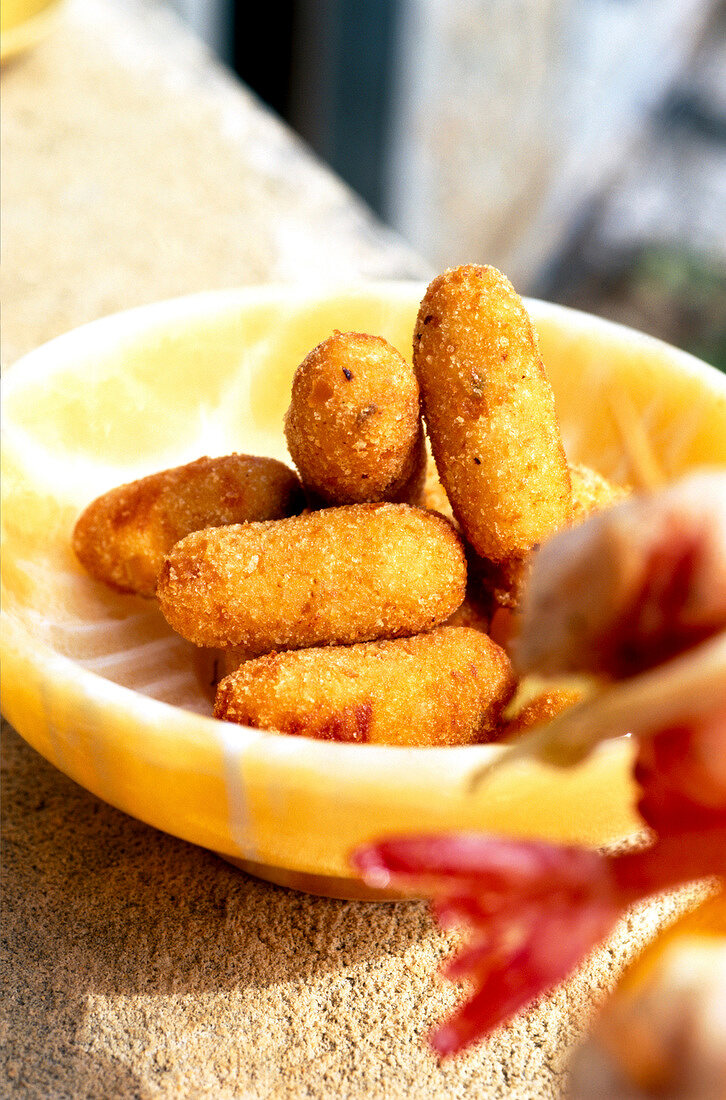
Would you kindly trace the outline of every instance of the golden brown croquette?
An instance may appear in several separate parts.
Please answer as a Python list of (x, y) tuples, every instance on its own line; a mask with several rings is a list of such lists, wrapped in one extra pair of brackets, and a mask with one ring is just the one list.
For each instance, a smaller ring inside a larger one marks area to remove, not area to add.
[(246, 663), (219, 685), (215, 705), (215, 717), (255, 727), (327, 740), (413, 746), (434, 745), (462, 745), (488, 739), (512, 693), (514, 681), (507, 655), (483, 633), (462, 627), (443, 627), (414, 637), (272, 654)]
[(469, 265), (445, 272), (432, 281), (421, 303), (414, 331), (414, 366), (421, 390), (422, 403), (435, 462), (456, 519), (477, 554), (502, 567), (521, 560), (550, 535), (570, 523), (572, 516), (571, 486), (551, 390), (539, 353), (536, 334), (523, 304), (507, 279), (494, 268)]
[(462, 546), (452, 526), (442, 517), (404, 504), (381, 503), (331, 508), (273, 522), (229, 526), (192, 533), (174, 547), (162, 567), (157, 588), (161, 609), (172, 627), (195, 644), (213, 647), (299, 648), (417, 634), (444, 621), (465, 598), (466, 566)]
[(189, 464), (163, 471), (113, 489), (92, 502), (77, 521), (72, 538), (73, 549), (82, 564), (92, 576), (121, 591), (153, 596), (159, 570), (167, 553), (183, 536), (201, 528), (251, 521), (277, 519), (298, 513), (304, 506), (304, 497), (298, 477), (285, 464), (273, 459), (233, 454), (218, 458), (203, 457)]
[(573, 525), (582, 522), (595, 512), (603, 510), (627, 498), (632, 493), (628, 488), (615, 484), (588, 466), (581, 464), (569, 464), (573, 501)]
[(383, 338), (362, 333), (337, 331), (313, 349), (297, 369), (293, 379), (291, 401), (284, 422), (289, 451), (313, 504), (336, 505), (387, 500), (418, 503), (425, 474), (425, 447), (420, 415), (418, 384), (410, 364)]

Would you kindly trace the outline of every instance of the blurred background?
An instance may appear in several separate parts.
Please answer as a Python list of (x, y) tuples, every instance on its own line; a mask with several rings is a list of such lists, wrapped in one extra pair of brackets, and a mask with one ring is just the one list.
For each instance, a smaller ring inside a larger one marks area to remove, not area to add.
[(254, 8), (227, 0), (166, 0), (187, 24), (277, 113), (437, 270), (464, 262), (489, 262), (503, 269), (521, 292), (566, 303), (623, 321), (682, 346), (726, 370), (726, 2), (722, 0), (283, 0)]

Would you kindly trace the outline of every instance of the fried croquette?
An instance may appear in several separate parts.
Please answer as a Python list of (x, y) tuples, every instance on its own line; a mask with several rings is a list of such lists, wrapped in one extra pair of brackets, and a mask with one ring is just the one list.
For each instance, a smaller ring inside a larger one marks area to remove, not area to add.
[(466, 584), (465, 554), (454, 530), (443, 517), (403, 504), (381, 503), (332, 508), (272, 522), (229, 526), (192, 533), (174, 547), (162, 567), (157, 587), (161, 609), (172, 627), (194, 644), (220, 648), (236, 647), (297, 648), (417, 634), (444, 621), (463, 601)]
[(537, 337), (523, 303), (506, 278), (494, 268), (469, 265), (445, 272), (430, 283), (419, 310), (413, 340), (414, 367), (421, 391), (422, 405), (436, 466), (456, 519), (476, 552), (501, 568), (523, 560), (547, 537), (570, 523), (572, 516), (571, 484), (554, 406), (554, 397), (539, 354)]
[(150, 597), (154, 595), (157, 576), (166, 555), (177, 542), (188, 534), (201, 528), (251, 521), (279, 519), (300, 512), (305, 504), (302, 488), (295, 473), (275, 459), (233, 454), (217, 458), (203, 457), (189, 464), (163, 471), (113, 489), (92, 502), (77, 521), (72, 538), (73, 549), (81, 563), (92, 576), (118, 590)]
[(361, 333), (337, 331), (311, 351), (297, 369), (293, 379), (291, 401), (285, 419), (285, 432), (289, 450), (312, 504), (333, 505), (382, 501), (419, 502), (424, 481), (426, 460), (424, 436), (420, 417), (419, 388), (412, 368), (396, 350), (381, 337)]
[(461, 745), (489, 739), (513, 690), (514, 681), (507, 655), (483, 633), (462, 627), (441, 627), (429, 633), (407, 638), (272, 654), (246, 663), (219, 685), (214, 712), (218, 718), (293, 735), (304, 735), (326, 740), (414, 746), (433, 745)]
[(581, 700), (582, 692), (575, 689), (565, 688), (554, 688), (545, 691), (536, 696), (527, 703), (505, 723), (500, 731), (500, 737), (505, 740), (516, 737), (537, 726), (549, 722), (559, 714)]
[[(470, 590), (477, 595), (479, 603), (485, 608), (489, 603), (489, 614), (494, 618), (498, 611), (513, 613), (517, 610), (524, 585), (534, 556), (523, 559), (514, 558), (504, 563), (494, 563), (477, 555), (469, 545), (467, 555)], [(569, 467), (572, 486), (573, 514), (572, 525), (582, 522), (595, 512), (611, 506), (626, 498), (630, 491), (615, 484), (585, 465), (572, 465)]]
[(569, 464), (572, 488), (573, 508), (573, 525), (582, 522), (595, 512), (611, 506), (628, 497), (631, 493), (628, 488), (615, 484), (591, 468), (583, 464)]

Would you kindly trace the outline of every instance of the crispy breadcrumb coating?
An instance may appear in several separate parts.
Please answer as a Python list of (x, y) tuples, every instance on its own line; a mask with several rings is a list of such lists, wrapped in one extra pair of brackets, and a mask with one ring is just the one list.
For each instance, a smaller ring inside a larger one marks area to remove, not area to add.
[(527, 703), (503, 725), (500, 735), (503, 740), (517, 737), (536, 726), (549, 722), (559, 714), (581, 700), (582, 692), (575, 689), (565, 688), (554, 688), (545, 691), (536, 696)]
[(425, 474), (425, 441), (420, 416), (418, 383), (411, 367), (397, 351), (381, 337), (361, 333), (337, 331), (311, 351), (294, 374), (291, 399), (285, 420), (285, 432), (291, 457), (299, 471), (312, 504), (337, 505), (387, 500), (418, 503)]
[(429, 633), (407, 638), (272, 654), (246, 663), (219, 685), (215, 706), (215, 717), (255, 727), (328, 740), (414, 746), (467, 744), (488, 739), (513, 691), (514, 681), (507, 655), (483, 633), (461, 627), (442, 627)]
[(153, 597), (159, 570), (167, 553), (183, 536), (201, 528), (242, 522), (277, 519), (298, 513), (305, 505), (299, 478), (286, 466), (275, 459), (233, 454), (218, 458), (203, 457), (189, 464), (160, 472), (113, 489), (91, 503), (79, 518), (72, 536), (73, 550), (90, 575), (121, 591)]
[(572, 487), (573, 505), (573, 525), (582, 522), (595, 512), (603, 510), (627, 498), (632, 493), (628, 488), (615, 484), (591, 468), (583, 464), (569, 464)]
[(413, 340), (414, 360), (429, 437), (440, 478), (460, 526), (478, 554), (501, 567), (521, 561), (548, 536), (571, 523), (572, 514), (571, 484), (554, 406), (554, 397), (539, 354), (537, 337), (523, 303), (506, 278), (493, 268), (468, 265), (444, 272), (430, 284), (420, 306)]
[[(521, 592), (532, 564), (533, 556), (523, 559), (513, 559), (507, 562), (495, 564), (477, 555), (469, 547), (467, 552), (470, 591), (478, 593), (479, 602), (485, 607), (488, 599), (492, 616), (496, 607), (516, 611), (521, 599)], [(586, 465), (569, 465), (572, 488), (573, 514), (572, 525), (581, 523), (591, 515), (616, 504), (630, 495), (630, 490), (614, 484)]]
[(407, 505), (383, 503), (331, 508), (273, 522), (231, 526), (192, 533), (173, 548), (161, 571), (156, 592), (163, 612), (172, 627), (194, 644), (213, 647), (299, 648), (417, 634), (444, 621), (465, 598), (466, 566), (462, 546), (452, 526), (442, 517)]

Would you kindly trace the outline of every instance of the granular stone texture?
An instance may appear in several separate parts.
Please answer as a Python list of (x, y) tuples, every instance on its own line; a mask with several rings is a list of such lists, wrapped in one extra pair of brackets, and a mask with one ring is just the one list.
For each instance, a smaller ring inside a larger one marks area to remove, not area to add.
[(39, 757), (6, 724), (3, 739), (3, 801), (4, 813), (2, 1003), (3, 1095), (34, 1098), (138, 1098), (257, 1097), (369, 1098), (560, 1097), (569, 1053), (632, 952), (693, 899), (692, 893), (642, 906), (623, 921), (609, 943), (595, 952), (567, 984), (463, 1056), (439, 1064), (425, 1044), (426, 1033), (456, 1002), (460, 991), (437, 976), (456, 939), (435, 929), (425, 903), (363, 903), (317, 898), (258, 882), (205, 851), (151, 829), (94, 798)]

